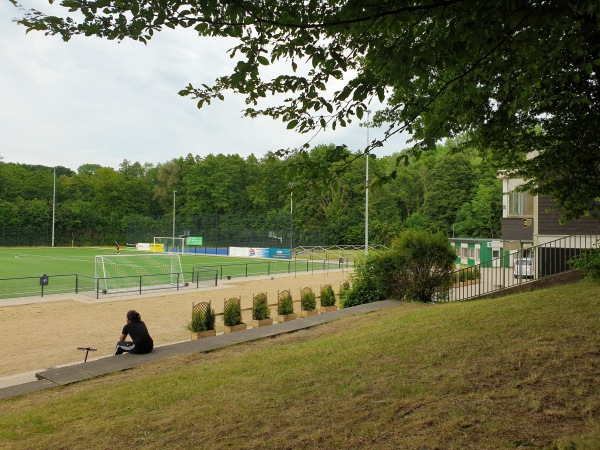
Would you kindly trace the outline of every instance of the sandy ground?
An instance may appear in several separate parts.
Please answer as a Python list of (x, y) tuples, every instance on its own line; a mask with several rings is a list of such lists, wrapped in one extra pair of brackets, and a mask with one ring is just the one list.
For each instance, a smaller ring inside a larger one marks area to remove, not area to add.
[[(75, 294), (55, 298), (29, 299), (36, 303), (6, 305), (6, 301), (0, 300), (0, 377), (70, 364), (83, 362), (86, 353), (76, 347), (91, 347), (98, 350), (89, 354), (89, 360), (111, 355), (125, 322), (126, 312), (131, 309), (137, 310), (146, 324), (157, 346), (183, 341), (191, 337), (185, 326), (191, 320), (191, 311), (193, 302), (210, 301), (217, 314), (222, 312), (225, 298), (241, 297), (242, 308), (251, 308), (253, 295), (265, 291), (270, 304), (276, 305), (279, 290), (290, 289), (294, 302), (295, 311), (299, 311), (300, 288), (311, 287), (318, 297), (322, 285), (331, 284), (337, 295), (341, 283), (348, 279), (349, 271), (331, 271), (311, 274), (300, 274), (289, 277), (280, 276), (226, 281), (220, 282), (218, 287), (195, 289), (182, 292), (164, 292), (111, 299), (99, 300)], [(243, 311), (243, 322), (251, 324), (251, 311)], [(222, 331), (222, 317), (217, 315), (217, 332)], [(272, 307), (271, 317), (277, 318), (276, 307)]]

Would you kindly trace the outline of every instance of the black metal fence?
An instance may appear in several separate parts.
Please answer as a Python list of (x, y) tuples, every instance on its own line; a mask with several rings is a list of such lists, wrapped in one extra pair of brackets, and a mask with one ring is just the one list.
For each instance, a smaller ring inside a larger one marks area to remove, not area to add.
[(261, 260), (256, 262), (236, 264), (224, 264), (216, 266), (194, 266), (191, 272), (171, 273), (114, 277), (93, 277), (79, 274), (57, 275), (49, 275), (43, 284), (42, 277), (0, 278), (0, 299), (37, 296), (45, 296), (53, 294), (75, 293), (93, 297), (98, 299), (110, 296), (140, 294), (158, 290), (173, 290), (194, 289), (217, 286), (219, 280), (245, 277), (284, 274), (290, 274), (313, 272), (324, 272), (330, 270), (344, 269), (352, 265), (347, 261), (341, 262), (336, 259), (332, 260)]
[(217, 286), (218, 280), (218, 271), (214, 269), (204, 268), (190, 272), (99, 278), (79, 274), (53, 275), (38, 277), (5, 278), (0, 280), (0, 299), (39, 296), (43, 297), (49, 295), (71, 293), (81, 294), (97, 298), (109, 296), (139, 294), (162, 289), (177, 290)]
[(558, 239), (533, 247), (520, 249), (498, 258), (458, 270), (451, 275), (451, 286), (449, 290), (444, 289), (437, 292), (436, 301), (456, 301), (472, 299), (499, 291), (572, 270), (570, 260), (580, 255), (584, 250), (598, 247), (598, 235), (573, 235)]

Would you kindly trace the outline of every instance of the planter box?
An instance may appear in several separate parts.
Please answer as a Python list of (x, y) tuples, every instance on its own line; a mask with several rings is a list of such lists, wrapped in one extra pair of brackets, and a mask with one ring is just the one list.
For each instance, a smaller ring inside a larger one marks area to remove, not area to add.
[(226, 333), (230, 333), (245, 330), (247, 329), (247, 324), (244, 323), (233, 326), (224, 326), (224, 332)]
[(472, 279), (474, 280), (469, 280), (453, 284), (455, 288), (465, 286), (474, 284), (478, 284), (480, 280), (478, 279)]
[(337, 306), (333, 305), (334, 306), (329, 306), (325, 307), (321, 306), (320, 308), (320, 312), (323, 313), (331, 312), (333, 311), (337, 311)]
[(191, 332), (191, 340), (196, 340), (207, 337), (214, 336), (216, 335), (216, 330), (212, 329), (214, 330), (208, 330), (200, 332)]
[(266, 318), (268, 319), (257, 320), (253, 320), (252, 323), (253, 328), (254, 328), (271, 325), (273, 324), (273, 319), (271, 318)]
[(280, 323), (289, 321), (294, 320), (298, 317), (297, 316), (295, 313), (290, 313), (292, 314), (282, 315), (278, 315), (278, 322), (280, 322)]
[(314, 310), (301, 310), (301, 314), (300, 312), (301, 317), (307, 317), (311, 316), (316, 315), (319, 313), (317, 309), (312, 309)]

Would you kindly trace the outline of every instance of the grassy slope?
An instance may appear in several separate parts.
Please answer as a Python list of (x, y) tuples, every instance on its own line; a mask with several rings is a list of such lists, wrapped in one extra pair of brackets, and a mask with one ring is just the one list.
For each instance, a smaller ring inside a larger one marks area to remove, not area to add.
[(402, 304), (392, 310), (349, 318), (306, 331), (211, 353), (185, 356), (71, 386), (0, 401), (0, 448), (116, 448), (121, 446), (155, 448), (407, 448), (473, 449), (566, 447), (574, 441), (581, 448), (600, 448), (600, 323), (598, 316), (600, 285), (584, 283), (491, 300), (439, 305)]

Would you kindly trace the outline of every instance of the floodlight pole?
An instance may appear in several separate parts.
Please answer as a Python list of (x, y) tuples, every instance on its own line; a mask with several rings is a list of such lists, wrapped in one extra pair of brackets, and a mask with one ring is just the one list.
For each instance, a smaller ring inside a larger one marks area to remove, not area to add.
[(369, 235), (368, 228), (369, 204), (369, 153), (368, 149), (369, 145), (369, 130), (370, 110), (367, 110), (367, 122), (366, 126), (367, 130), (367, 141), (366, 164), (366, 181), (365, 185), (366, 189), (365, 197), (366, 201), (365, 208), (365, 255), (368, 255), (368, 239)]
[(290, 198), (290, 250), (293, 254), (293, 182), (290, 182), (290, 193), (291, 191)]
[(173, 228), (172, 232), (173, 244), (174, 242), (175, 235), (176, 217), (176, 190), (174, 190), (173, 193), (173, 221), (172, 219), (173, 224)]
[(56, 167), (54, 167), (53, 174), (53, 192), (52, 213), (52, 249), (55, 245), (55, 214), (56, 192)]

